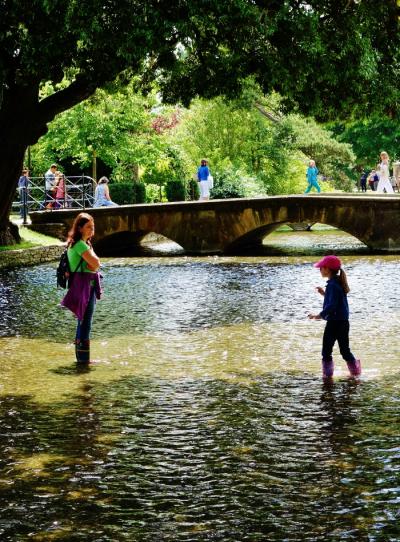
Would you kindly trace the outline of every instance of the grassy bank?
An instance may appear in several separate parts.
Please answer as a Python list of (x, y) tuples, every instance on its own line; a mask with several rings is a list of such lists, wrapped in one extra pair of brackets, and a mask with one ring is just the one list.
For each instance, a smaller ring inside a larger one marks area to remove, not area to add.
[[(0, 246), (0, 251), (13, 250), (23, 249), (41, 246), (61, 245), (62, 243), (59, 239), (41, 234), (33, 231), (28, 228), (21, 225), (19, 226), (19, 230), (21, 237), (21, 243), (15, 245), (9, 246)], [(18, 220), (14, 220), (12, 216), (11, 219), (14, 223)]]

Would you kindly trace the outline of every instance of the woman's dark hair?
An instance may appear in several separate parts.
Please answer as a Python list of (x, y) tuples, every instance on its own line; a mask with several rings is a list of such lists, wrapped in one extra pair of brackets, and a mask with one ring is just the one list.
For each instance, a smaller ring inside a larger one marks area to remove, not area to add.
[[(67, 243), (67, 247), (71, 247), (83, 237), (80, 230), (86, 223), (90, 221), (94, 222), (93, 218), (90, 214), (82, 212), (82, 213), (78, 214), (74, 221), (71, 229), (68, 234)], [(88, 244), (91, 245), (90, 240), (88, 240)]]
[(206, 166), (207, 164), (207, 160), (203, 159), (201, 161), (201, 166)]
[(105, 176), (104, 176), (100, 178), (98, 182), (98, 184), (104, 184), (109, 182), (109, 179)]

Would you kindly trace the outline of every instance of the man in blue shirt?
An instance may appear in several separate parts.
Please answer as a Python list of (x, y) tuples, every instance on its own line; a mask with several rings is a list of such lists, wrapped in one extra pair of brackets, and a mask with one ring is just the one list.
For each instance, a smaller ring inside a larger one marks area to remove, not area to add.
[(210, 195), (209, 188), (209, 184), (208, 179), (210, 175), (210, 172), (207, 164), (207, 160), (203, 159), (199, 167), (197, 172), (197, 176), (199, 184), (200, 194), (200, 200), (208, 200)]
[(22, 174), (18, 182), (18, 189), (20, 196), (20, 209), (19, 213), (21, 218), (26, 217), (27, 211), (27, 200), (29, 180), (29, 173), (28, 169), (23, 169)]

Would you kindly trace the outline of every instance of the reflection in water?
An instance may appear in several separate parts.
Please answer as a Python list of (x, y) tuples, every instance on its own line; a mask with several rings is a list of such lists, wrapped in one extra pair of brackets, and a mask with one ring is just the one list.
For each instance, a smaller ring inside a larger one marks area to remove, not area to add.
[(0, 382), (0, 539), (7, 541), (227, 541), (287, 541), (399, 540), (400, 467), (398, 338), (399, 321), (397, 257), (345, 257), (351, 283), (352, 339), (354, 351), (361, 352), (366, 372), (360, 382), (349, 380), (337, 354), (338, 375), (332, 386), (321, 383), (319, 361), (323, 324), (305, 320), (305, 314), (321, 306), (313, 287), (321, 282), (308, 257), (111, 260), (104, 267), (106, 295), (98, 305), (95, 319), (93, 349), (99, 363), (84, 373), (77, 372), (73, 364), (73, 322), (70, 314), (54, 307), (61, 294), (54, 289), (54, 266), (47, 265), (0, 274), (2, 376)]
[(327, 253), (338, 253), (342, 255), (349, 254), (369, 254), (369, 248), (353, 236), (349, 234), (331, 227), (318, 224), (313, 226), (311, 231), (298, 231), (294, 233), (287, 227), (277, 231), (270, 235), (264, 238), (260, 252), (266, 255), (298, 254), (311, 255), (323, 255)]

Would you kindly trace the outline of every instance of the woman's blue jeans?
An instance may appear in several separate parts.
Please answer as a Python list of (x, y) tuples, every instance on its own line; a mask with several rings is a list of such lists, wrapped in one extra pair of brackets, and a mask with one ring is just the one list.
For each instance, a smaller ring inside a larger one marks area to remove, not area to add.
[(93, 317), (96, 301), (95, 289), (92, 286), (88, 304), (82, 321), (78, 321), (76, 333), (76, 341), (86, 341), (90, 339), (90, 335), (92, 324)]

